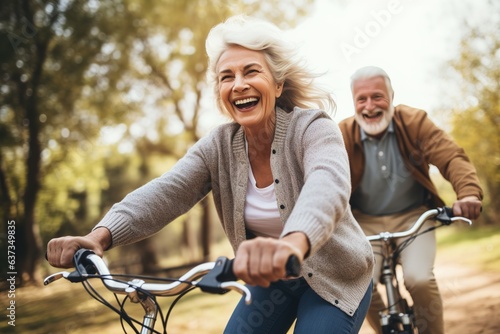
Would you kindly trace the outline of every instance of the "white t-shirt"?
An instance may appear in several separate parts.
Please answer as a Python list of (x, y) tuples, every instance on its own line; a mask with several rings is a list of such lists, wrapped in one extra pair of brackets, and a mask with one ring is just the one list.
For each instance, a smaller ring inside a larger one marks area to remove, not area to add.
[(283, 227), (281, 222), (274, 190), (274, 183), (264, 188), (258, 188), (251, 167), (249, 169), (248, 186), (245, 205), (245, 221), (247, 229), (255, 235), (257, 236), (277, 238), (279, 237), (282, 231)]

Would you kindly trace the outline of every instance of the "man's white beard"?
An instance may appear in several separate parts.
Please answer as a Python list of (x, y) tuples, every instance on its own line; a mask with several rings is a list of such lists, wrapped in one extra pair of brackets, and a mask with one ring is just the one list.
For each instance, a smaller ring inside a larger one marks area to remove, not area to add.
[(372, 136), (376, 136), (381, 134), (386, 131), (394, 114), (394, 108), (392, 103), (387, 110), (378, 109), (376, 112), (382, 111), (383, 113), (382, 118), (377, 122), (367, 122), (363, 116), (363, 113), (360, 114), (358, 113), (355, 114), (355, 118), (358, 123), (367, 135)]

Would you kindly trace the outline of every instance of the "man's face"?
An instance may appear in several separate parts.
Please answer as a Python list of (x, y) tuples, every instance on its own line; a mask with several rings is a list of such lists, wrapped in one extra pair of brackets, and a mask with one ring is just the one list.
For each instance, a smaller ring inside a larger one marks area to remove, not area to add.
[(394, 108), (392, 102), (392, 92), (390, 93), (383, 77), (376, 77), (367, 79), (359, 79), (353, 83), (352, 92), (355, 109), (355, 119), (368, 136), (379, 138), (384, 134), (389, 125), (394, 113)]

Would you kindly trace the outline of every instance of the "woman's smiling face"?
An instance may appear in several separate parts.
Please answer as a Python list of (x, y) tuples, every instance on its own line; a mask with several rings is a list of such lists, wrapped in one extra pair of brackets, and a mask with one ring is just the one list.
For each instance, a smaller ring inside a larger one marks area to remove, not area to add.
[(279, 84), (275, 82), (268, 65), (262, 52), (250, 50), (240, 46), (231, 46), (220, 56), (216, 69), (220, 94), (221, 104), (236, 122), (248, 129), (256, 129), (264, 127), (274, 121), (274, 112), (276, 100), (281, 94), (283, 85)]
[(353, 83), (353, 96), (355, 108), (355, 119), (364, 131), (369, 135), (373, 137), (381, 137), (385, 132), (389, 125), (394, 113), (394, 109), (391, 94), (383, 77), (375, 77), (367, 79), (359, 79)]

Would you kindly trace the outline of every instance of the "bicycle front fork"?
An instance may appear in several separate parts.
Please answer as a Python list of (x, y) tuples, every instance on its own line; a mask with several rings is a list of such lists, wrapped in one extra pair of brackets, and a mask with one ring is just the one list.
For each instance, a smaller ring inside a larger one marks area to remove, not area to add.
[(402, 314), (387, 314), (381, 315), (381, 325), (383, 334), (393, 334), (397, 333), (402, 334), (412, 334), (416, 333), (414, 325), (410, 314), (400, 313)]
[(390, 264), (386, 263), (383, 268), (381, 279), (382, 282), (386, 288), (386, 292), (388, 303), (387, 313), (380, 315), (382, 331), (383, 334), (389, 334), (402, 333), (413, 334), (414, 332), (413, 314), (405, 299), (400, 297), (397, 282), (395, 286), (394, 281), (393, 270), (392, 272)]

